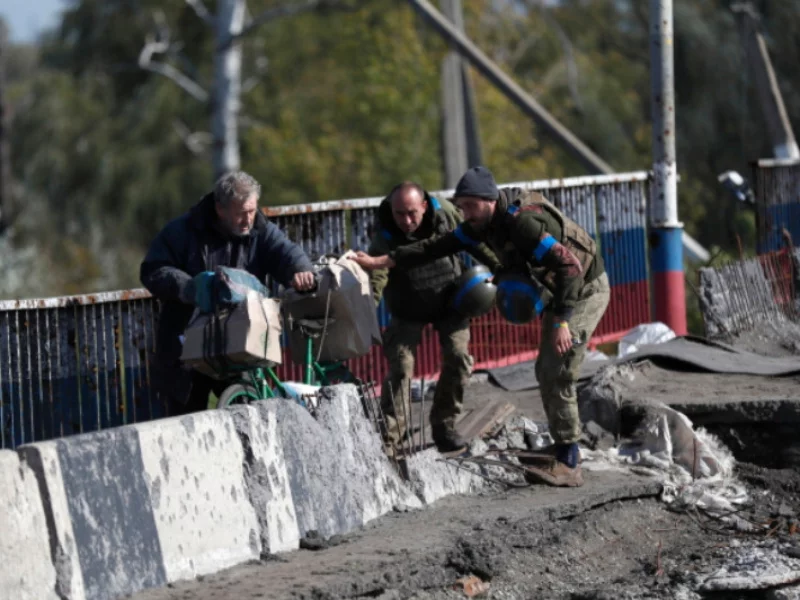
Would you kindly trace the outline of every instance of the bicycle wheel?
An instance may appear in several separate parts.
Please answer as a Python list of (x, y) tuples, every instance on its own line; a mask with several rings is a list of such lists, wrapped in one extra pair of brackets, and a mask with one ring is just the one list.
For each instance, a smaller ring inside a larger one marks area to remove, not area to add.
[(256, 400), (260, 400), (261, 398), (256, 389), (250, 385), (238, 383), (228, 386), (220, 396), (217, 407), (218, 409), (236, 405), (241, 405), (248, 404)]

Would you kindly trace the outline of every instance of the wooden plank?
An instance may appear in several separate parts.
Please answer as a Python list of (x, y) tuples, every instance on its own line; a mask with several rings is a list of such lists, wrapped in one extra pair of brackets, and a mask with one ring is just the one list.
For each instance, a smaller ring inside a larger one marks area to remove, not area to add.
[(497, 399), (486, 404), (473, 412), (465, 418), (459, 421), (457, 428), (461, 435), (468, 439), (480, 438), (497, 430), (516, 409), (514, 405), (506, 401)]
[[(501, 399), (495, 399), (476, 409), (469, 409), (464, 412), (455, 426), (462, 436), (470, 440), (484, 437), (499, 430), (506, 420), (516, 409), (514, 405)], [(432, 436), (427, 414), (424, 415), (424, 439), (420, 428), (420, 414), (421, 406), (417, 403), (412, 403), (412, 410), (411, 443), (405, 440), (401, 446), (401, 454), (416, 452), (423, 448), (422, 442), (423, 438), (425, 442), (424, 448), (428, 448), (433, 446)]]

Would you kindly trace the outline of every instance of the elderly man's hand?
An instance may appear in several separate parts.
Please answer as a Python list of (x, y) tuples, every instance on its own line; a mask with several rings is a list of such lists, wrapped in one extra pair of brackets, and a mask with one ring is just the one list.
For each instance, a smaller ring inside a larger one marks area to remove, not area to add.
[(362, 251), (358, 251), (353, 258), (354, 262), (360, 265), (363, 269), (368, 270), (386, 269), (394, 267), (395, 265), (394, 261), (387, 255), (377, 257), (373, 257)]
[(310, 272), (299, 272), (294, 275), (291, 284), (292, 288), (298, 291), (311, 291), (316, 285), (314, 273)]

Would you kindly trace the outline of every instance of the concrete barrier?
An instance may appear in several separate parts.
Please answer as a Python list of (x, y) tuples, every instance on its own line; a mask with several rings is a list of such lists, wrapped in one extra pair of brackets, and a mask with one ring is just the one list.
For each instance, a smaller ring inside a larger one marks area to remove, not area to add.
[(244, 452), (244, 482), (245, 490), (259, 522), (259, 535), (262, 553), (270, 554), (298, 549), (300, 536), (281, 436), (278, 431), (278, 424), (274, 401), (245, 407), (236, 407), (230, 411)]
[(143, 476), (148, 490), (152, 515), (166, 581), (175, 581), (213, 572), (259, 557), (261, 553), (261, 539), (258, 518), (245, 489), (244, 472), (244, 452), (234, 426), (232, 415), (226, 411), (209, 411), (174, 419), (161, 420), (134, 426), (140, 446)]
[(402, 480), (383, 452), (381, 438), (365, 416), (355, 386), (326, 387), (315, 415), (291, 401), (268, 401), (224, 411), (212, 411), (23, 446), (16, 452), (0, 451), (0, 499), (6, 509), (0, 516), (0, 600), (105, 600), (213, 572), (266, 555), (298, 548), (301, 537), (314, 530), (325, 537), (349, 532), (390, 511), (417, 508), (448, 493), (472, 491), (477, 484), (471, 476), (432, 491), (440, 471), (454, 475), (453, 469), (429, 459), (417, 461), (413, 472), (422, 482), (417, 490)]
[(0, 451), (0, 529), (0, 555), (4, 564), (0, 569), (0, 598), (4, 600), (46, 600), (59, 598), (55, 592), (56, 574), (52, 559), (47, 525), (34, 473), (13, 451)]
[(116, 597), (149, 587), (164, 585), (167, 581), (136, 429), (132, 426), (20, 447), (20, 451), (40, 481), (43, 504), (53, 536), (58, 540), (57, 586), (67, 592), (66, 598), (97, 600)]
[(414, 508), (422, 505), (404, 484), (383, 452), (380, 438), (364, 415), (356, 389), (352, 384), (326, 388), (315, 419), (308, 411), (296, 404), (287, 402), (259, 404), (261, 412), (275, 415), (282, 440), (300, 534), (304, 536), (310, 531), (316, 531), (326, 537), (351, 531), (371, 520), (396, 508)]
[(480, 469), (461, 469), (450, 463), (441, 460), (441, 456), (435, 449), (429, 449), (409, 457), (406, 464), (410, 486), (422, 502), (429, 504), (449, 495), (460, 494), (474, 494), (485, 489), (488, 481), (474, 473)]

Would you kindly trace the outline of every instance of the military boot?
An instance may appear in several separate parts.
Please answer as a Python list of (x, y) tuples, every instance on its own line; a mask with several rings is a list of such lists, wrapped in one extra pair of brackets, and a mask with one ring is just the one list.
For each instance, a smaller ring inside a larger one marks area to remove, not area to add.
[(448, 453), (463, 450), (467, 447), (467, 441), (458, 433), (453, 425), (443, 423), (432, 425), (432, 437), (437, 449), (441, 453)]
[[(552, 456), (540, 462), (534, 461), (525, 461), (527, 471), (526, 479), (535, 481), (539, 480), (553, 486), (578, 487), (583, 486), (583, 479), (580, 464), (580, 452), (577, 442), (568, 444), (557, 444), (552, 447)], [(542, 457), (548, 456), (543, 453)]]

